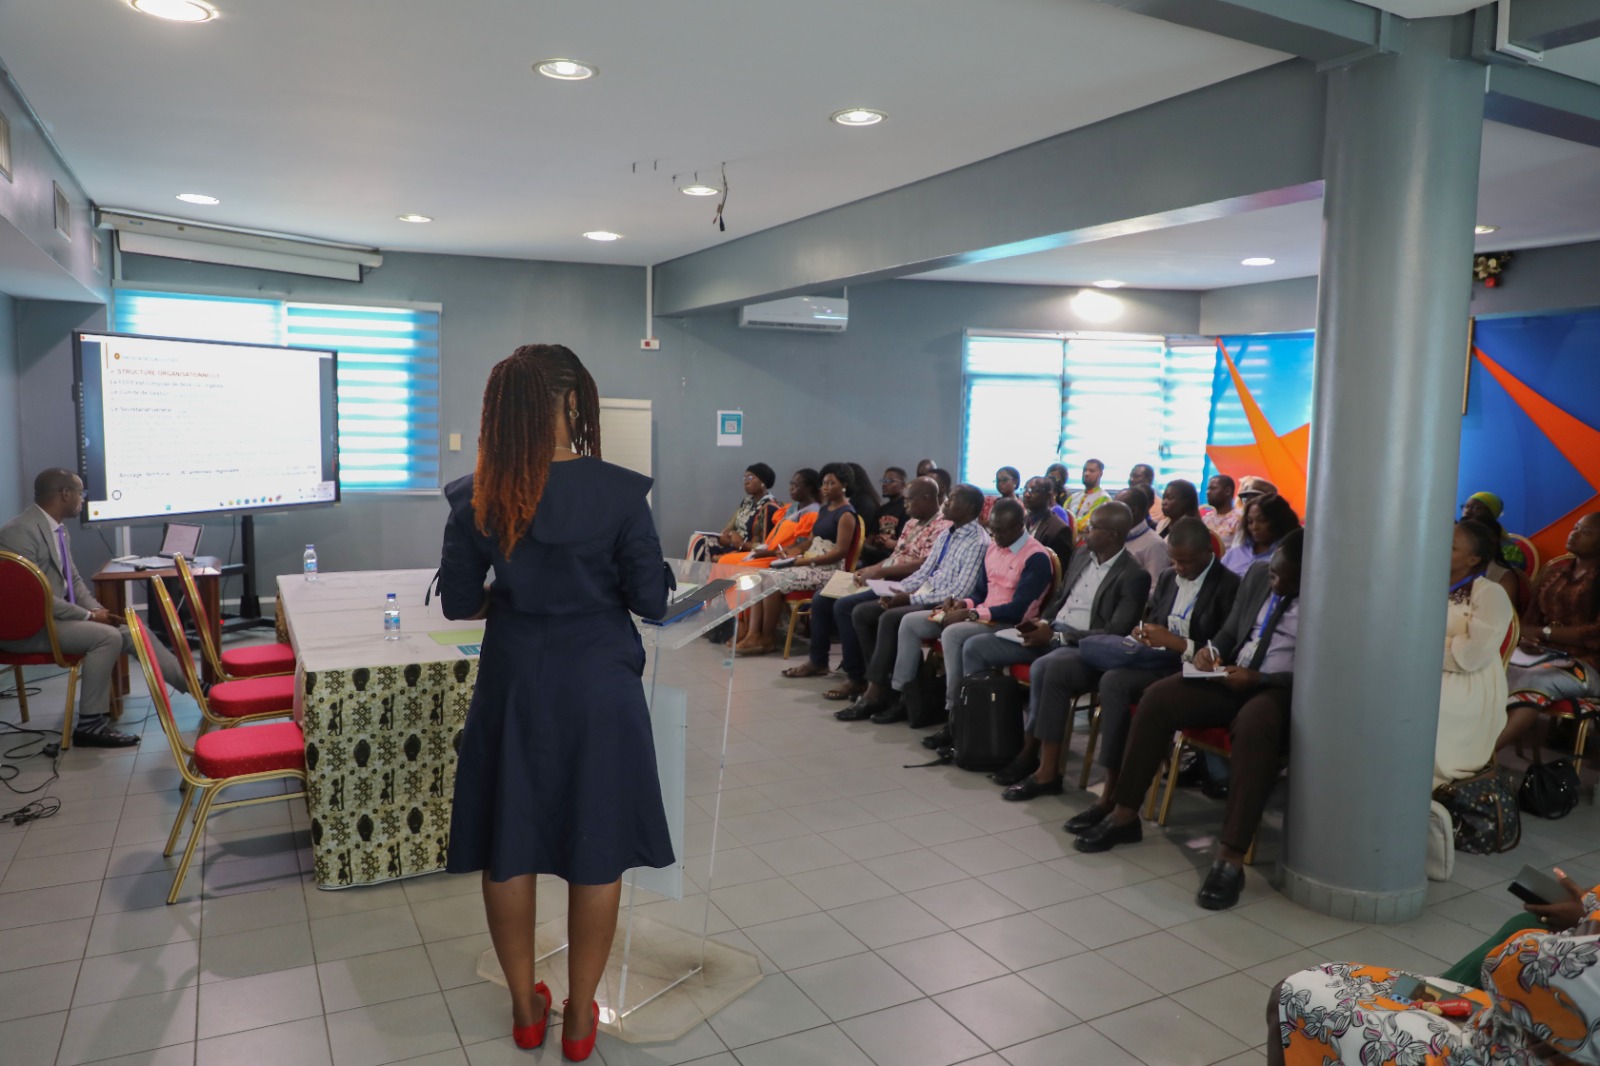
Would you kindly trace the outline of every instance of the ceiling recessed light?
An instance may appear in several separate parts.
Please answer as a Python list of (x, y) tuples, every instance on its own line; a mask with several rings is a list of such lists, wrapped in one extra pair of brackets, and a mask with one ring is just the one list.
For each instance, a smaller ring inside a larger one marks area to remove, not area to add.
[(830, 117), (832, 121), (842, 126), (855, 127), (870, 126), (880, 123), (887, 117), (886, 113), (880, 110), (868, 108), (847, 108), (833, 113)]
[(1070, 306), (1076, 315), (1087, 322), (1098, 324), (1110, 322), (1121, 316), (1124, 306), (1120, 299), (1092, 289), (1081, 289), (1070, 301)]
[(1252, 267), (1260, 267), (1269, 266), (1275, 264), (1276, 260), (1269, 257), (1251, 257), (1241, 260), (1241, 265)]
[(434, 220), (429, 216), (415, 213), (400, 214), (396, 218), (403, 222), (419, 224), (430, 222)]
[(215, 197), (203, 194), (195, 193), (180, 193), (176, 198), (183, 202), (198, 205), (216, 205), (220, 203), (219, 199)]
[(679, 191), (685, 195), (701, 197), (718, 195), (722, 190), (715, 186), (698, 182), (694, 182), (679, 187)]
[(555, 79), (574, 81), (588, 79), (598, 74), (597, 66), (580, 61), (562, 58), (553, 58), (536, 63), (533, 68), (538, 74)]
[(1477, 235), (1486, 235), (1497, 231), (1499, 227), (1491, 224), (1479, 224), (1474, 227), (1474, 233)]
[(1114, 289), (1122, 287), (1126, 284), (1124, 281), (1112, 279), (1102, 279), (1092, 283), (1095, 287), (1105, 289)]
[(211, 21), (218, 16), (218, 10), (202, 0), (129, 0), (131, 6), (136, 10), (149, 15), (171, 21), (189, 23), (197, 23)]
[(615, 241), (621, 239), (622, 235), (611, 231), (601, 230), (583, 232), (583, 236), (591, 240), (603, 242)]

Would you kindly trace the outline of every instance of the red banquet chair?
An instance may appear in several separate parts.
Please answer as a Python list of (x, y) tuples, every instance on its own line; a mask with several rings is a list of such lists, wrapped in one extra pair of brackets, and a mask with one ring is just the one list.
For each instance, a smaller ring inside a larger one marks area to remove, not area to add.
[(203, 715), (202, 733), (207, 726), (230, 727), (245, 723), (285, 717), (292, 713), (295, 693), (294, 676), (278, 675), (245, 678), (215, 683), (206, 693), (201, 684), (181, 621), (168, 593), (162, 582), (152, 582), (157, 607), (162, 613), (177, 658), (184, 671), (188, 687)]
[(258, 644), (223, 650), (217, 648), (205, 608), (188, 562), (180, 553), (174, 560), (200, 641), (202, 653), (217, 679), (226, 682), (275, 675), (294, 674), (296, 661), (292, 647), (286, 644)]
[[(801, 617), (809, 616), (812, 602), (816, 595), (816, 590), (798, 590), (784, 594), (789, 607), (789, 621), (784, 644), (783, 659), (789, 658), (798, 622)], [(864, 523), (858, 520), (855, 524), (855, 531), (852, 542), (841, 569), (850, 572), (854, 571), (863, 548), (865, 533)]]
[[(209, 816), (215, 811), (304, 797), (306, 762), (303, 733), (294, 722), (270, 723), (216, 731), (199, 736), (192, 747), (185, 745), (157, 667), (149, 629), (131, 612), (127, 620), (158, 718), (186, 787), (163, 853), (171, 857), (192, 802), (199, 796), (193, 827), (167, 899), (169, 905), (176, 902), (198, 841), (202, 838)], [(299, 780), (302, 791), (216, 802), (220, 792), (232, 786), (289, 778)]]
[(54, 596), (47, 578), (32, 562), (14, 553), (0, 550), (0, 600), (5, 606), (0, 612), (0, 641), (21, 641), (34, 637), (42, 630), (47, 634), (50, 651), (16, 652), (0, 650), (0, 666), (9, 665), (15, 678), (21, 721), (30, 721), (23, 671), (24, 666), (56, 666), (68, 674), (61, 745), (62, 751), (70, 748), (77, 690), (83, 656), (64, 653), (60, 647), (52, 608)]

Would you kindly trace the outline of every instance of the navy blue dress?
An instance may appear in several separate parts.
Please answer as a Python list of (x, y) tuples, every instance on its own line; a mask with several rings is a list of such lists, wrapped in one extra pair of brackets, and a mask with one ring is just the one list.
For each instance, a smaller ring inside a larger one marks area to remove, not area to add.
[(447, 865), (450, 873), (487, 869), (496, 882), (529, 873), (550, 873), (576, 884), (609, 884), (631, 867), (664, 867), (675, 861), (660, 792), (652, 733), (641, 676), (646, 656), (629, 610), (650, 618), (663, 614), (671, 582), (646, 497), (652, 479), (594, 458), (554, 462), (533, 524), (507, 559), (493, 537), (475, 528), (471, 475), (446, 487), (451, 513), (444, 535), (440, 586), (444, 614), (451, 618), (469, 617), (483, 604), (483, 580), (492, 566), (495, 575), (474, 694), (460, 747)]

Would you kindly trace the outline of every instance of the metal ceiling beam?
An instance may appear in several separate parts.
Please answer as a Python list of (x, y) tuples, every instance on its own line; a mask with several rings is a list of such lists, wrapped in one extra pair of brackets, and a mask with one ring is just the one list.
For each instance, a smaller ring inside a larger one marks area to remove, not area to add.
[(1500, 0), (1501, 5), (1509, 10), (1509, 41), (1522, 48), (1542, 52), (1600, 37), (1600, 5), (1593, 0)]
[(1325, 84), (1311, 63), (1296, 59), (1216, 84), (854, 202), (655, 266), (656, 315), (671, 316), (701, 313), (789, 295), (819, 291), (1215, 218), (1320, 196)]
[(1374, 53), (1392, 50), (1385, 39), (1391, 15), (1353, 0), (1101, 0), (1111, 6), (1237, 40), (1308, 58), (1322, 65)]
[(1563, 75), (1550, 70), (1518, 65), (1497, 65), (1489, 67), (1489, 80), (1485, 103), (1485, 118), (1564, 139), (1600, 147), (1600, 85)]

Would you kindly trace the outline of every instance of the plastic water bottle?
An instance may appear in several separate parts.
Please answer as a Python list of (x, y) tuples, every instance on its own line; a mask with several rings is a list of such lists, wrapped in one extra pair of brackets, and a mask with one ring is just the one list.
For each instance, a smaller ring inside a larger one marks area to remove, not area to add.
[(384, 616), (384, 640), (395, 641), (401, 638), (401, 617), (396, 594), (391, 592), (387, 594)]
[(318, 582), (318, 568), (317, 555), (313, 544), (308, 544), (303, 555), (303, 565), (305, 580), (309, 582)]

